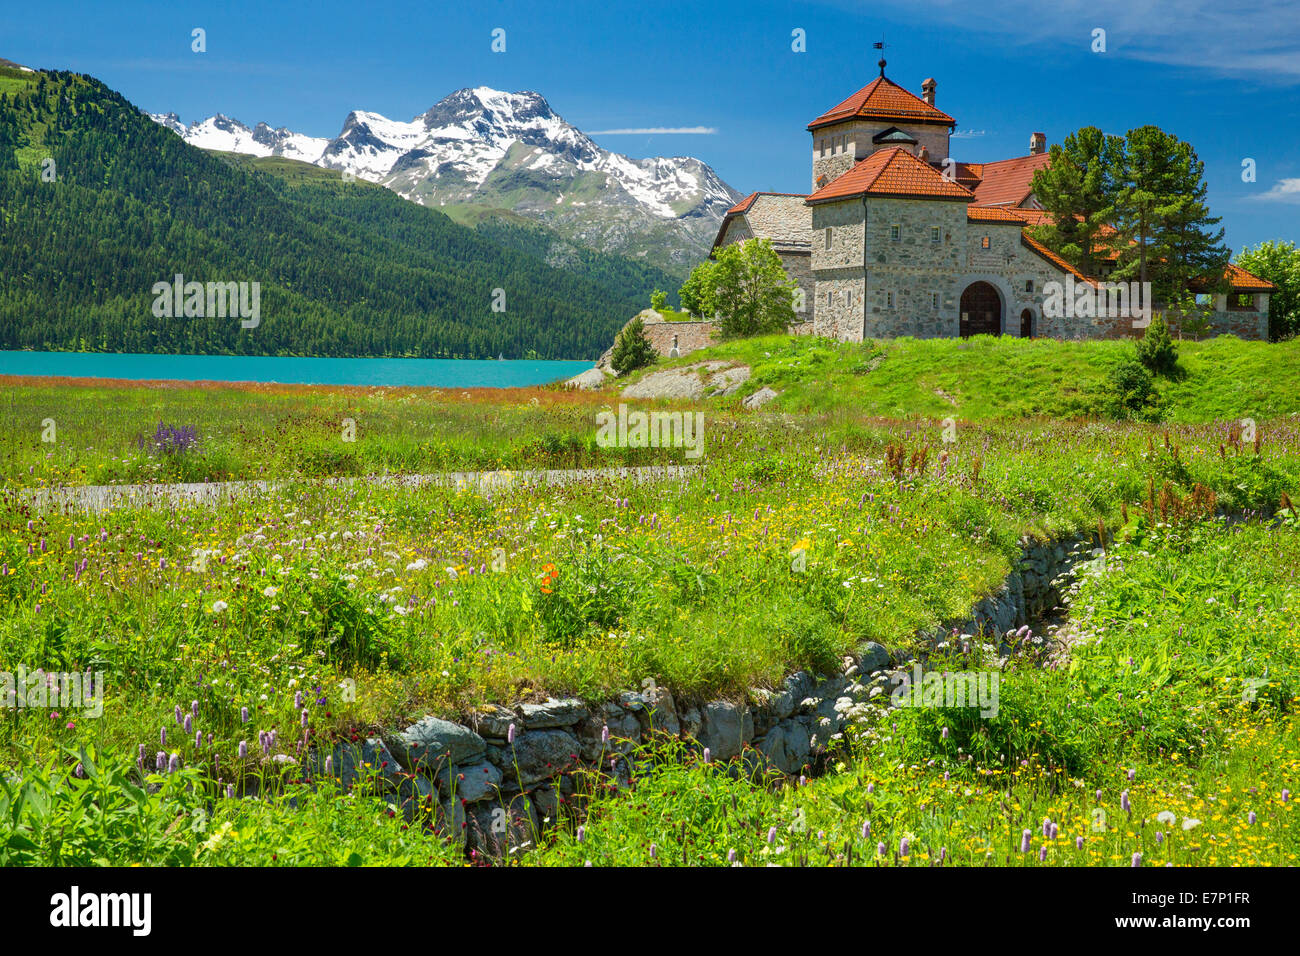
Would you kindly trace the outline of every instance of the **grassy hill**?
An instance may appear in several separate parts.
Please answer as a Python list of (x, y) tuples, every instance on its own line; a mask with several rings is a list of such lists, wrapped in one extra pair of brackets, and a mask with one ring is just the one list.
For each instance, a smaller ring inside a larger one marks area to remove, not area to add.
[[(1118, 341), (1067, 342), (979, 336), (968, 340), (907, 338), (861, 343), (837, 343), (808, 337), (770, 336), (725, 343), (636, 373), (638, 378), (657, 370), (717, 359), (750, 365), (751, 382), (737, 395), (713, 401), (733, 406), (763, 385), (782, 393), (769, 407), (774, 410), (804, 413), (828, 413), (844, 410), (867, 416), (991, 421), (1032, 417), (1075, 418), (1114, 418), (1110, 370), (1136, 353), (1131, 343)], [(1179, 341), (1180, 377), (1154, 379), (1151, 419), (1192, 424), (1247, 417), (1261, 421), (1300, 413), (1300, 341), (1277, 343), (1244, 342), (1231, 336), (1197, 342)]]
[[(643, 264), (583, 251), (571, 264), (554, 259), (545, 231), (502, 226), (470, 229), (368, 182), (342, 182), (336, 173), (283, 159), (256, 159), (200, 150), (178, 140), (117, 94), (89, 76), (60, 72), (27, 73), (5, 67), (0, 70), (0, 210), (4, 210), (0, 251), (0, 348), (261, 354), (404, 355), (427, 357), (595, 357), (663, 277)], [(247, 330), (228, 318), (159, 319), (152, 316), (152, 285), (178, 273), (200, 281), (255, 281), (261, 284), (261, 325)], [(492, 310), (498, 289), (504, 292), (505, 312)], [(42, 180), (47, 158), (54, 161), (54, 180)]]

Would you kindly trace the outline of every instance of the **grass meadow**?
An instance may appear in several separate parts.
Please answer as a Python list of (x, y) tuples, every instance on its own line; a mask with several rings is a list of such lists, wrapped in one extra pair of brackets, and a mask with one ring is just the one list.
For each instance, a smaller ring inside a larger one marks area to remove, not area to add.
[[(1300, 759), (1294, 699), (1300, 684), (1300, 547), (1292, 499), (1300, 490), (1295, 389), (1240, 387), (1267, 365), (1278, 382), (1292, 373), (1236, 343), (1183, 343), (1184, 380), (1160, 383), (1167, 424), (1114, 420), (1086, 404), (1114, 350), (1109, 343), (919, 343), (838, 347), (801, 340), (758, 340), (730, 349), (784, 395), (760, 415), (708, 399), (705, 455), (684, 479), (640, 483), (605, 475), (553, 488), (516, 480), (483, 493), (450, 487), (326, 486), (310, 479), (332, 475), (681, 461), (674, 450), (598, 448), (594, 420), (618, 395), (541, 389), (489, 393), (17, 383), (6, 389), (5, 488), (0, 503), (0, 667), (103, 673), (103, 716), (52, 705), (0, 710), (0, 862), (65, 864), (956, 865), (1294, 865), (1300, 837), (1293, 799)], [(486, 705), (572, 695), (600, 701), (652, 677), (681, 703), (743, 697), (802, 668), (830, 672), (864, 640), (907, 651), (920, 633), (959, 619), (1010, 572), (1024, 539), (1076, 535), (1106, 543), (1069, 589), (1069, 648), (1046, 666), (1012, 659), (1003, 667), (999, 713), (985, 720), (964, 709), (853, 707), (844, 732), (817, 745), (818, 774), (799, 781), (762, 775), (748, 761), (710, 762), (688, 741), (661, 738), (636, 750), (627, 775), (575, 772), (551, 827), (509, 860), (469, 859), (431, 811), (408, 820), (382, 800), (374, 775), (345, 790), (311, 773), (306, 751), (434, 714), (456, 719)], [(34, 511), (29, 495), (43, 486), (277, 476), (279, 490), (211, 508)], [(194, 430), (193, 441), (155, 440), (157, 423)], [(226, 798), (225, 786), (255, 780), (259, 799)], [(357, 442), (340, 440), (342, 418), (357, 422)], [(275, 732), (270, 752), (239, 744)], [(57, 441), (39, 440), (44, 418), (56, 421)], [(177, 758), (161, 773), (153, 762), (159, 748)], [(1255, 420), (1256, 435), (1242, 441), (1240, 418)]]

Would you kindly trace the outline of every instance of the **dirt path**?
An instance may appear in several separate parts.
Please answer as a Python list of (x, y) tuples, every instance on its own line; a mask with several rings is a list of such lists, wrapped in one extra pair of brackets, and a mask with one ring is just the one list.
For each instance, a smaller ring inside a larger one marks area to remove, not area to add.
[(453, 472), (417, 475), (381, 475), (343, 478), (230, 481), (225, 482), (119, 485), (71, 486), (22, 492), (37, 510), (78, 510), (101, 511), (119, 507), (145, 508), (190, 505), (220, 505), (248, 495), (262, 495), (305, 483), (315, 483), (347, 488), (359, 482), (381, 487), (417, 488), (428, 485), (463, 488), (480, 492), (520, 485), (556, 486), (607, 479), (629, 479), (633, 481), (674, 481), (686, 478), (698, 471), (698, 466), (651, 466), (517, 471)]

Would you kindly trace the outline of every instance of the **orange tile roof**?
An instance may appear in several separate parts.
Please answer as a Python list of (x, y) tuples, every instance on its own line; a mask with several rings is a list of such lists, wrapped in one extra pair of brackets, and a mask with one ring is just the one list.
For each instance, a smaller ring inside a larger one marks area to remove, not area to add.
[(1255, 276), (1243, 268), (1233, 263), (1229, 263), (1225, 271), (1225, 277), (1231, 284), (1231, 288), (1235, 291), (1272, 291), (1277, 288), (1273, 283)]
[(902, 147), (894, 147), (876, 151), (843, 174), (809, 196), (807, 202), (814, 203), (862, 195), (969, 201), (973, 198), (972, 192), (958, 183), (948, 180), (927, 163), (919, 159)]
[(1019, 214), (1020, 210), (1014, 210), (1003, 207), (989, 207), (970, 205), (967, 209), (968, 222), (1007, 222), (1025, 225), (1027, 220)]
[(756, 192), (752, 192), (727, 210), (724, 216), (728, 216), (739, 213), (745, 213), (759, 194)]
[(1032, 192), (1031, 184), (1034, 172), (1050, 165), (1050, 155), (1046, 152), (983, 164), (981, 183), (975, 188), (976, 201), (982, 206), (999, 205), (1019, 206)]
[[(1052, 215), (1047, 210), (1023, 207), (1015, 207), (1013, 213), (1026, 221), (1027, 225), (1036, 226), (1052, 222)], [(1001, 208), (1005, 209), (1008, 207), (988, 207), (991, 208)]]
[(1096, 280), (1089, 278), (1061, 257), (1043, 245), (1022, 232), (1021, 241), (1025, 246), (1061, 270), (1073, 274), (1076, 279), (1096, 285)]
[(915, 123), (956, 125), (953, 118), (886, 78), (881, 76), (808, 124), (808, 130), (858, 117)]
[[(983, 164), (966, 163), (954, 160), (951, 166), (955, 180), (970, 189), (975, 189), (981, 181)], [(944, 164), (932, 162), (936, 169), (943, 171)]]

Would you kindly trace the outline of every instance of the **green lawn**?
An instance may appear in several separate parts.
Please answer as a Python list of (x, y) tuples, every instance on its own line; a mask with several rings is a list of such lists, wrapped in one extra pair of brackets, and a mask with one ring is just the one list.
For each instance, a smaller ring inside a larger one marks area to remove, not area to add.
[[(772, 336), (724, 343), (654, 368), (718, 359), (751, 365), (753, 377), (742, 394), (719, 403), (734, 405), (753, 390), (766, 385), (783, 393), (772, 407), (791, 412), (831, 414), (846, 410), (871, 416), (988, 421), (1035, 417), (1066, 419), (1106, 416), (1105, 388), (1109, 368), (1135, 352), (1132, 343), (1113, 341), (1065, 342), (977, 336), (969, 340), (908, 338), (860, 343), (836, 343), (804, 336)], [(1156, 389), (1164, 401), (1163, 417), (1170, 422), (1202, 423), (1247, 417), (1260, 421), (1300, 414), (1300, 340), (1283, 343), (1244, 342), (1230, 336), (1199, 342), (1178, 342), (1182, 379), (1157, 379)]]

